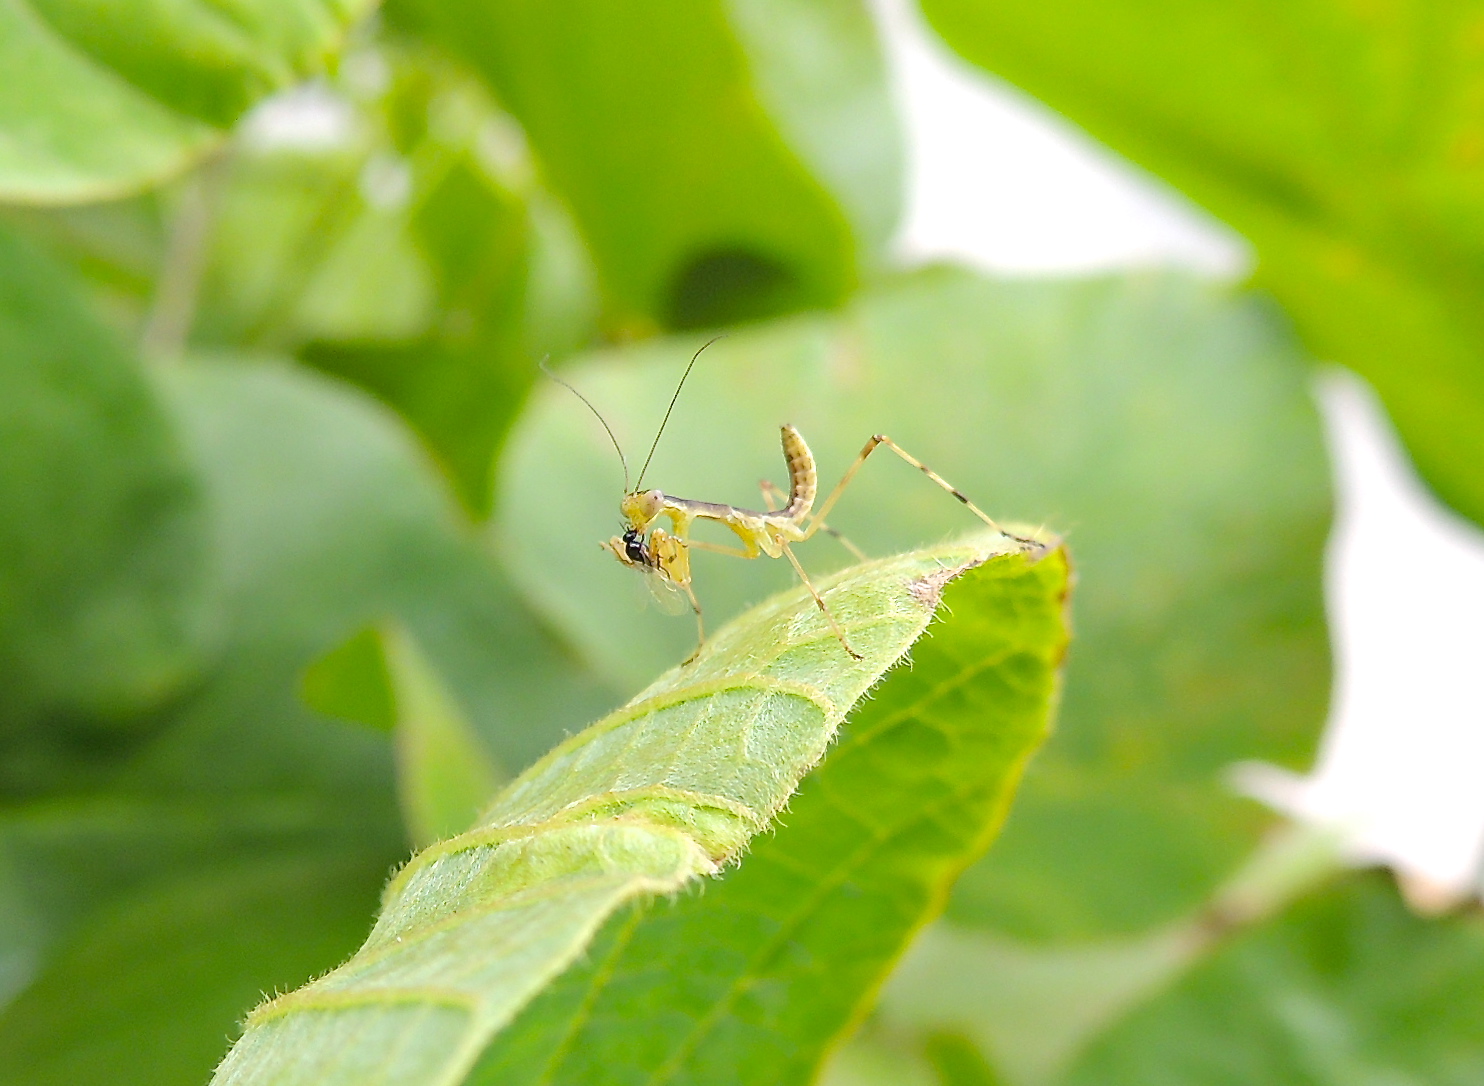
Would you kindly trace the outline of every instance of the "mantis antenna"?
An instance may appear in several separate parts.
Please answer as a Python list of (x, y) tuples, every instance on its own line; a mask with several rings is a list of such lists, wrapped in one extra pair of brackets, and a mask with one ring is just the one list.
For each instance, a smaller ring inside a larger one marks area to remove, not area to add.
[(545, 375), (570, 391), (587, 406), (603, 427), (618, 454), (624, 473), (624, 492), (629, 493), (629, 474), (625, 457), (620, 445), (610, 426), (592, 403), (572, 385), (554, 373), (547, 365), (547, 359), (543, 358), (538, 365)]
[(714, 337), (702, 345), (695, 353), (683, 374), (677, 386), (647, 455), (632, 493), (639, 491), (645, 474), (685, 382), (701, 353), (721, 338), (726, 338), (726, 333)]

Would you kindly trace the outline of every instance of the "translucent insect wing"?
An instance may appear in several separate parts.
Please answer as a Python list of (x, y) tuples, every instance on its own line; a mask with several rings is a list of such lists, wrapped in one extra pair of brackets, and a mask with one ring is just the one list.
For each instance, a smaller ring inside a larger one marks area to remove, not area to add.
[(690, 610), (689, 603), (682, 589), (677, 586), (657, 570), (645, 568), (641, 571), (648, 590), (649, 597), (661, 612), (668, 615), (678, 615)]

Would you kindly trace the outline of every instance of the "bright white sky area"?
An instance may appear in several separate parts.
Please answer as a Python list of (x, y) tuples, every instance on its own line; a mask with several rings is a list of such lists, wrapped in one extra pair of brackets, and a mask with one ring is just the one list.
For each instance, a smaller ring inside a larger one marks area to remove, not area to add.
[[(1417, 903), (1442, 905), (1479, 885), (1484, 849), (1484, 533), (1445, 510), (1423, 489), (1367, 385), (1337, 370), (1316, 386), (1336, 464), (1337, 522), (1330, 544), (1327, 594), (1339, 681), (1319, 763), (1307, 778), (1257, 766), (1240, 775), (1243, 787), (1292, 815), (1342, 827), (1358, 860), (1392, 863)], [(960, 61), (935, 40), (902, 0), (877, 0), (909, 142), (909, 199), (899, 251), (911, 259), (948, 258), (998, 273), (1077, 273), (1162, 264), (1236, 277), (1250, 265), (1250, 249), (1239, 236), (1033, 100)]]

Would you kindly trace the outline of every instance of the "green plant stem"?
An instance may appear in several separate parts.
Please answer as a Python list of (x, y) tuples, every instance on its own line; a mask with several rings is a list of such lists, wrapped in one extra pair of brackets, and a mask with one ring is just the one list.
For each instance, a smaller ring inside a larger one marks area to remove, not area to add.
[(194, 321), (201, 280), (205, 269), (214, 212), (225, 169), (226, 153), (221, 152), (205, 160), (202, 165), (183, 180), (169, 224), (165, 253), (153, 301), (141, 334), (141, 351), (147, 358), (168, 362), (178, 360), (184, 352)]

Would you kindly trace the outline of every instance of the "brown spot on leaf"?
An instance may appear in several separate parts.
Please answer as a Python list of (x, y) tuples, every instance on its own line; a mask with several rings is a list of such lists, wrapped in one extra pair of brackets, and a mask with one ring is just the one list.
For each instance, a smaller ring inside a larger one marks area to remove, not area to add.
[(910, 580), (908, 584), (908, 593), (928, 610), (936, 609), (940, 601), (943, 590), (947, 583), (961, 575), (968, 570), (982, 564), (979, 560), (960, 566), (943, 568)]

